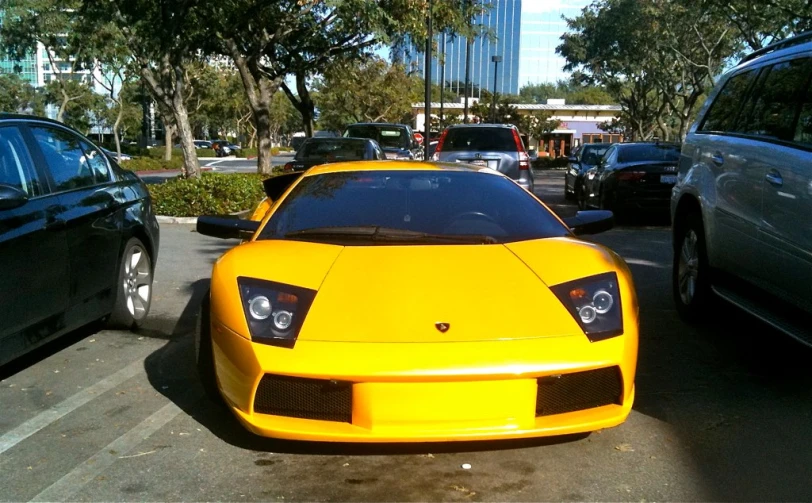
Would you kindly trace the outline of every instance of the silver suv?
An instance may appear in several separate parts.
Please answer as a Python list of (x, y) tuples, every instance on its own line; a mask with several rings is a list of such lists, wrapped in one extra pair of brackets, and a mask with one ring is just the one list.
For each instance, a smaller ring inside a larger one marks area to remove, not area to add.
[(534, 188), (533, 177), (530, 167), (530, 158), (526, 151), (518, 130), (514, 125), (491, 124), (459, 125), (447, 128), (440, 137), (432, 158), (433, 161), (468, 163), (496, 170), (515, 180), (518, 184), (532, 193)]
[(812, 33), (771, 45), (748, 56), (722, 78), (700, 111), (697, 122), (690, 129), (682, 149), (677, 182), (672, 193), (671, 210), (674, 245), (673, 287), (676, 306), (682, 317), (690, 321), (698, 321), (709, 313), (711, 305), (718, 297), (728, 301), (808, 345), (812, 345), (812, 212)]

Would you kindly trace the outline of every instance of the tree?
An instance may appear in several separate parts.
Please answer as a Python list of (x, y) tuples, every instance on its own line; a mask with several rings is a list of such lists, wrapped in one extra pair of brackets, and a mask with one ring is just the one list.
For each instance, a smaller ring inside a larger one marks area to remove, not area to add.
[(724, 25), (732, 27), (738, 40), (750, 50), (756, 50), (772, 42), (786, 38), (792, 35), (812, 30), (812, 3), (807, 0), (762, 0), (758, 2), (753, 2), (746, 0), (711, 0), (707, 1), (695, 0), (687, 5), (691, 7), (703, 9), (716, 18), (721, 19)]
[(186, 101), (188, 97), (189, 76), (187, 71), (190, 63), (198, 58), (199, 48), (203, 47), (206, 36), (206, 25), (198, 15), (204, 6), (202, 2), (193, 0), (182, 2), (156, 2), (149, 0), (111, 0), (104, 2), (84, 2), (79, 12), (86, 32), (109, 23), (112, 31), (120, 33), (122, 41), (131, 54), (138, 73), (162, 111), (170, 117), (178, 134), (184, 157), (182, 172), (184, 177), (198, 177), (200, 172)]
[(411, 111), (411, 106), (415, 97), (411, 88), (412, 82), (401, 65), (391, 65), (376, 56), (361, 60), (339, 60), (327, 67), (322, 78), (315, 83), (314, 89), (319, 94), (315, 102), (320, 112), (319, 123), (323, 129), (343, 131), (347, 124), (358, 122), (396, 122)]
[[(69, 79), (61, 80), (55, 79), (48, 82), (44, 87), (42, 92), (46, 105), (60, 105), (58, 120), (86, 134), (90, 129), (94, 118), (94, 113), (98, 113), (104, 103), (104, 98), (94, 92), (91, 86), (86, 81)], [(64, 101), (65, 94), (71, 96), (70, 100)]]
[(44, 100), (42, 95), (30, 84), (21, 78), (16, 74), (6, 74), (0, 73), (0, 110), (15, 113), (31, 113), (35, 115), (44, 115)]
[(548, 99), (565, 99), (567, 103), (574, 104), (594, 105), (611, 104), (615, 104), (616, 100), (600, 86), (596, 85), (583, 85), (573, 81), (560, 80), (554, 83), (529, 84), (521, 88), (519, 92), (519, 103), (532, 103), (545, 104)]

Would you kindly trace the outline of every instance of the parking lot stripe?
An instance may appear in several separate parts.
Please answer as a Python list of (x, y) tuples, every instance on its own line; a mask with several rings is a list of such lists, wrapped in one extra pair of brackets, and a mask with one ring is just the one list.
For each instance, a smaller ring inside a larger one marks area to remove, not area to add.
[(133, 449), (181, 413), (182, 409), (173, 403), (168, 403), (129, 431), (101, 449), (95, 454), (34, 497), (31, 501), (65, 501), (104, 470)]
[(0, 455), (4, 452), (71, 412), (77, 409), (95, 398), (119, 385), (143, 371), (143, 361), (139, 361), (133, 363), (93, 385), (75, 394), (23, 423), (0, 437)]

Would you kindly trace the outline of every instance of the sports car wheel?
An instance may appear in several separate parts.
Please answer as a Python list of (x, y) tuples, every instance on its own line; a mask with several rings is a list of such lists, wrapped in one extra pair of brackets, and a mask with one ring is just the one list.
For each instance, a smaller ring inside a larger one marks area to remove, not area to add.
[(690, 322), (701, 321), (709, 311), (712, 295), (704, 233), (701, 217), (698, 213), (690, 213), (678, 224), (677, 231), (672, 271), (672, 278), (673, 292), (677, 311), (682, 318)]
[(147, 316), (151, 305), (153, 277), (151, 259), (143, 243), (138, 238), (131, 238), (127, 243), (124, 249), (119, 268), (118, 280), (115, 287), (115, 300), (113, 310), (108, 321), (109, 327), (133, 329), (140, 327)]
[(213, 348), (210, 330), (210, 291), (207, 291), (203, 299), (197, 320), (197, 324), (195, 334), (195, 361), (198, 374), (205, 393), (208, 398), (214, 402), (220, 404), (224, 403), (218, 389), (214, 367)]

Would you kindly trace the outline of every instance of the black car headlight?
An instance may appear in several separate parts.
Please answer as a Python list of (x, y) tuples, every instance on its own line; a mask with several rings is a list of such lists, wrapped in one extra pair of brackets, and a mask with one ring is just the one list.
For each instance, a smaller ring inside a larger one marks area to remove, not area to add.
[(316, 292), (308, 289), (269, 281), (243, 277), (237, 278), (242, 303), (252, 341), (275, 346), (290, 348), (294, 346), (305, 317), (314, 299)]
[(591, 342), (595, 342), (623, 334), (622, 306), (616, 273), (610, 272), (561, 284), (551, 287), (552, 291), (564, 305), (578, 323)]

